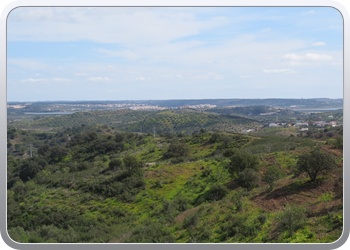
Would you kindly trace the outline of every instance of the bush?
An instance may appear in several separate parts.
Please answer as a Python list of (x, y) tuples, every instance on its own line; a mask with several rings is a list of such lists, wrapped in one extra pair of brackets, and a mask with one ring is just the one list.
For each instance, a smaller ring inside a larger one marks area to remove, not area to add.
[(261, 178), (259, 173), (250, 168), (247, 168), (238, 174), (238, 180), (237, 178), (238, 183), (241, 187), (248, 188), (246, 189), (250, 190), (258, 186), (260, 182)]
[(326, 134), (327, 136), (331, 138), (332, 137), (334, 136), (334, 133), (330, 132)]
[(276, 181), (284, 176), (284, 172), (279, 169), (278, 166), (270, 166), (266, 172), (262, 180), (270, 185), (270, 190), (274, 190), (273, 189), (275, 185), (275, 181)]
[(135, 228), (132, 232), (132, 236), (128, 238), (124, 240), (123, 239), (123, 243), (174, 243), (175, 239), (171, 232), (161, 224), (157, 222), (155, 223), (150, 223), (147, 225), (141, 225)]
[(184, 228), (196, 227), (199, 221), (199, 215), (196, 211), (195, 213), (193, 213), (184, 219), (184, 220), (183, 224)]
[(109, 169), (112, 170), (118, 170), (122, 167), (123, 161), (123, 160), (119, 158), (116, 158), (112, 159), (109, 163)]
[(221, 137), (220, 133), (216, 132), (214, 133), (213, 133), (209, 139), (210, 144), (211, 143), (214, 143), (220, 141)]
[(8, 230), (8, 234), (12, 240), (13, 240), (20, 243), (28, 243), (27, 233), (25, 231), (22, 227), (17, 226), (17, 227), (12, 228)]
[(82, 162), (77, 165), (77, 170), (80, 171), (86, 170), (90, 168), (90, 164), (87, 162)]
[(187, 144), (183, 143), (172, 143), (171, 145), (170, 143), (168, 150), (164, 155), (165, 158), (180, 157), (185, 157), (190, 155), (191, 151), (191, 149)]
[(228, 190), (224, 185), (218, 184), (214, 184), (210, 189), (211, 199), (215, 201), (221, 199), (227, 195), (229, 191)]
[(241, 151), (237, 151), (234, 155), (230, 157), (230, 164), (229, 171), (232, 175), (236, 173), (241, 172), (245, 169), (248, 168), (256, 170), (260, 169), (259, 168), (259, 160), (257, 156), (249, 154), (248, 152)]
[(296, 230), (301, 227), (306, 218), (305, 214), (306, 210), (304, 208), (296, 206), (297, 205), (290, 206), (292, 205), (287, 205), (284, 210), (281, 211), (277, 213), (276, 219), (278, 226), (284, 229), (287, 229), (289, 233), (290, 238)]
[(267, 219), (267, 215), (265, 214), (260, 214), (257, 218), (258, 221), (262, 224), (264, 224), (265, 223)]
[(237, 151), (237, 149), (235, 149), (229, 148), (231, 149), (227, 149), (223, 154), (223, 156), (228, 158), (233, 156)]
[(337, 148), (341, 148), (342, 150), (343, 146), (343, 136), (341, 135), (337, 137), (335, 141), (335, 147)]

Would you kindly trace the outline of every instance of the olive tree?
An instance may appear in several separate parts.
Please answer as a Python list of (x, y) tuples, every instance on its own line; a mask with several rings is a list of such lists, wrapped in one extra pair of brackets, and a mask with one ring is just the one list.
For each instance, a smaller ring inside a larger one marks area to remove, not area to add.
[(297, 172), (301, 173), (306, 172), (309, 176), (312, 182), (315, 182), (318, 174), (322, 172), (328, 171), (333, 169), (337, 166), (336, 161), (334, 156), (330, 154), (322, 152), (318, 149), (317, 149), (309, 153), (307, 153), (300, 155), (297, 164), (296, 168)]
[(230, 163), (229, 172), (233, 175), (237, 173), (241, 172), (245, 169), (248, 168), (256, 170), (256, 171), (259, 170), (259, 162), (260, 164), (258, 157), (247, 152), (241, 151), (237, 151), (236, 153), (229, 158), (230, 159)]
[(130, 175), (133, 172), (137, 171), (137, 170), (140, 166), (140, 164), (136, 158), (137, 157), (131, 156), (126, 156), (123, 160), (125, 167), (128, 171)]

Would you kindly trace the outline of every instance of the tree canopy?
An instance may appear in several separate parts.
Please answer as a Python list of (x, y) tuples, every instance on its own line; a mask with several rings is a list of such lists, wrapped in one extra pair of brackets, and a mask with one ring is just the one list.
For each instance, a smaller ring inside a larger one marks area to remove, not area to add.
[(316, 149), (310, 153), (306, 153), (302, 155), (300, 155), (296, 167), (298, 172), (306, 172), (309, 176), (311, 180), (311, 181), (315, 182), (318, 174), (323, 171), (328, 171), (335, 168), (337, 164), (334, 156), (328, 153), (322, 152), (318, 149)]

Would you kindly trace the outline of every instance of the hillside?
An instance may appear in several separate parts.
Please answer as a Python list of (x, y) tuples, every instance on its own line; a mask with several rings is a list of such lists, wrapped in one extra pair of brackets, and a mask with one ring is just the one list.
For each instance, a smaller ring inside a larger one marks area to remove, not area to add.
[(88, 125), (105, 124), (112, 126), (120, 130), (128, 132), (140, 132), (153, 133), (153, 127), (157, 134), (174, 132), (191, 133), (195, 131), (199, 131), (203, 127), (208, 130), (219, 130), (231, 132), (238, 132), (242, 129), (257, 128), (259, 125), (255, 120), (234, 116), (210, 114), (199, 112), (195, 110), (185, 110), (173, 111), (169, 110), (163, 111), (144, 111), (121, 110), (117, 111), (103, 111), (79, 112), (69, 115), (49, 117), (22, 123), (17, 123), (16, 126), (22, 128), (58, 128), (78, 126), (82, 124)]
[(259, 123), (254, 120), (235, 116), (221, 115), (202, 113), (191, 111), (187, 112), (183, 111), (163, 111), (155, 113), (155, 115), (139, 122), (125, 125), (119, 124), (115, 126), (122, 131), (131, 132), (139, 131), (142, 126), (142, 132), (149, 132), (153, 133), (153, 126), (157, 134), (174, 132), (179, 133), (191, 133), (195, 131), (198, 131), (202, 128), (213, 131), (217, 130), (231, 132), (238, 132), (242, 129), (255, 128), (259, 127)]
[[(343, 192), (342, 181), (343, 151), (335, 144), (324, 144), (325, 140), (296, 137), (263, 136), (259, 137), (220, 132), (213, 133), (203, 132), (195, 135), (171, 134), (163, 137), (132, 133), (111, 133), (112, 128), (98, 128), (91, 126), (81, 126), (59, 132), (63, 135), (70, 135), (70, 140), (54, 146), (45, 146), (45, 142), (60, 141), (60, 136), (54, 135), (50, 138), (38, 138), (20, 130), (11, 130), (9, 137), (13, 144), (10, 148), (24, 140), (23, 135), (38, 142), (37, 153), (31, 158), (18, 158), (9, 151), (8, 160), (8, 230), (11, 237), (18, 242), (111, 242), (176, 242), (180, 243), (207, 242), (332, 242), (338, 239), (342, 232), (343, 211), (342, 202)], [(321, 172), (313, 183), (306, 172), (295, 171), (301, 156), (310, 151), (325, 155), (333, 155), (336, 162), (333, 169)], [(254, 186), (244, 187), (241, 177), (245, 170), (237, 170), (241, 157), (247, 158), (255, 176), (260, 176)], [(299, 214), (292, 229), (282, 222), (287, 214), (285, 206)], [(271, 189), (267, 176), (272, 170), (279, 174)]]
[(111, 125), (121, 123), (126, 123), (139, 121), (151, 116), (154, 115), (154, 112), (144, 111), (136, 111), (124, 109), (123, 110), (113, 111), (101, 111), (83, 112), (79, 112), (67, 115), (59, 115), (51, 117), (38, 119), (30, 122), (18, 123), (14, 125), (21, 127), (30, 128), (41, 128), (39, 127), (48, 128), (57, 128), (78, 126), (82, 124), (88, 125), (95, 124), (107, 124)]

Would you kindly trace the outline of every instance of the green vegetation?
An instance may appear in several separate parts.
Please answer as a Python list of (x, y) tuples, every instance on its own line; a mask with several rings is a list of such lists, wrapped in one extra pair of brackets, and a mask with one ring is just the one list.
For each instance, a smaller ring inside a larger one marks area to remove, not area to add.
[(28, 122), (20, 123), (16, 125), (22, 128), (63, 128), (77, 126), (84, 124), (88, 125), (107, 124), (125, 132), (139, 132), (142, 128), (142, 132), (153, 133), (153, 128), (156, 128), (156, 134), (175, 132), (190, 133), (200, 130), (203, 126), (208, 130), (222, 130), (236, 132), (240, 130), (241, 123), (244, 128), (256, 128), (260, 125), (254, 120), (244, 118), (235, 116), (225, 116), (201, 113), (194, 110), (169, 111), (144, 111), (120, 110), (118, 111), (104, 111), (78, 112), (73, 114), (61, 116), (57, 116), (39, 119)]
[[(7, 198), (8, 233), (15, 241), (27, 243), (108, 242), (145, 242), (149, 243), (172, 242), (183, 243), (204, 242), (311, 242), (322, 243), (336, 241), (342, 233), (342, 167), (343, 155), (342, 148), (321, 138), (272, 136), (258, 136), (221, 131), (211, 132), (198, 126), (198, 133), (188, 134), (175, 131), (160, 135), (141, 133), (120, 132), (112, 125), (82, 125), (58, 129), (52, 133), (29, 131), (8, 127)], [(183, 121), (187, 120), (183, 114), (169, 111), (150, 112), (155, 120), (165, 114)], [(33, 143), (33, 157), (29, 157), (29, 143)], [(132, 112), (126, 111), (132, 121)], [(209, 119), (212, 115), (202, 114)], [(38, 118), (35, 122), (44, 121)]]
[(319, 148), (316, 148), (315, 150), (310, 153), (308, 153), (300, 155), (298, 160), (296, 169), (297, 173), (306, 172), (309, 176), (311, 180), (312, 181), (316, 181), (317, 176), (320, 172), (324, 171), (328, 171), (333, 169), (337, 167), (336, 161), (334, 156), (330, 154), (322, 152), (320, 152)]

